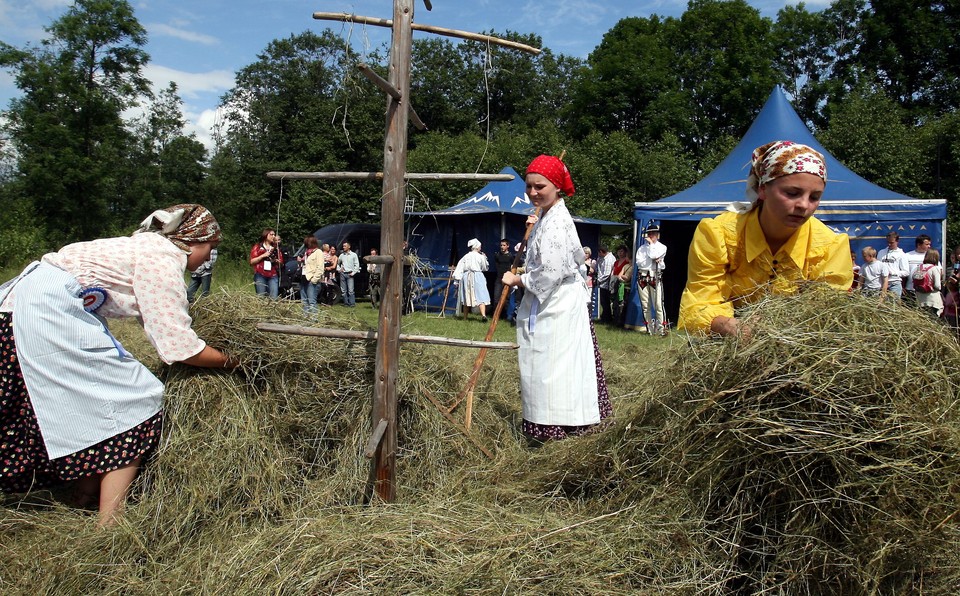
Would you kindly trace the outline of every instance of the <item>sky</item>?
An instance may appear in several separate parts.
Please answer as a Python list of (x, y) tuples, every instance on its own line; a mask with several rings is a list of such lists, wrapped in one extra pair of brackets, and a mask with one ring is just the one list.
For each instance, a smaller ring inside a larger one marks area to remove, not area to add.
[[(151, 59), (144, 72), (156, 91), (166, 88), (170, 80), (177, 83), (187, 124), (186, 131), (194, 133), (206, 146), (211, 147), (211, 130), (217, 120), (220, 97), (234, 85), (234, 72), (254, 62), (270, 42), (309, 30), (319, 32), (328, 27), (350, 40), (357, 51), (378, 48), (389, 41), (388, 29), (312, 19), (313, 12), (340, 12), (379, 18), (392, 18), (393, 0), (129, 0), (141, 25), (146, 28), (149, 40), (145, 48)], [(687, 0), (431, 0), (433, 11), (427, 11), (422, 0), (414, 0), (414, 22), (468, 31), (512, 31), (538, 34), (554, 53), (585, 58), (600, 42), (604, 34), (621, 19), (630, 16), (680, 16), (686, 8)], [(71, 0), (0, 0), (0, 41), (22, 49), (28, 44), (38, 45), (47, 35), (43, 29), (66, 12)], [(9, 71), (0, 70), (0, 109), (4, 109), (19, 92)], [(797, 0), (747, 0), (764, 15), (775, 19), (778, 9)], [(819, 10), (829, 4), (829, 0), (806, 0), (807, 10)], [(432, 35), (415, 31), (415, 39)]]

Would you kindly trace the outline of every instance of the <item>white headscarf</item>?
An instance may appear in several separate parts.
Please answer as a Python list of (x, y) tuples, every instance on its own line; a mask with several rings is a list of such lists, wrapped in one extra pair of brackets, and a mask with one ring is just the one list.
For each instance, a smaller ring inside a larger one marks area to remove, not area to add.
[(474, 239), (469, 240), (467, 244), (468, 248), (472, 250), (478, 250), (481, 248), (481, 244), (479, 240), (476, 238), (472, 238)]

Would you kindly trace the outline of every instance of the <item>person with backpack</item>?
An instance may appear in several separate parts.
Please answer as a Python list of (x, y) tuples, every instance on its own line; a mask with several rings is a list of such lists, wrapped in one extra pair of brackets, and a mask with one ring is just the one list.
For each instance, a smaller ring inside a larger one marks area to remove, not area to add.
[(841, 292), (849, 291), (853, 280), (848, 235), (835, 233), (814, 216), (827, 182), (826, 166), (823, 155), (808, 146), (788, 141), (777, 141), (754, 149), (746, 191), (746, 201), (732, 203), (722, 215), (700, 221), (689, 250), (688, 280), (681, 299), (678, 327), (692, 334), (709, 333), (726, 336), (749, 335), (749, 328), (744, 329), (736, 314), (737, 307), (762, 299), (765, 294), (795, 294), (803, 281), (821, 281)]
[(911, 277), (916, 297), (917, 307), (927, 312), (937, 319), (943, 311), (943, 298), (941, 294), (942, 282), (942, 274), (939, 264), (939, 251), (931, 248), (926, 251), (923, 262), (915, 269)]

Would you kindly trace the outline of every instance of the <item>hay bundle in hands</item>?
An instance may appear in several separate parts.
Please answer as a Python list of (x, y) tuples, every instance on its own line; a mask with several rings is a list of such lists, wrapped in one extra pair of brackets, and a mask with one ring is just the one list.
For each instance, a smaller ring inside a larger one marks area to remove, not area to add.
[(678, 350), (672, 367), (653, 383), (654, 399), (618, 421), (618, 427), (574, 449), (561, 448), (560, 460), (539, 481), (584, 498), (609, 500), (613, 508), (647, 493), (651, 481), (661, 484), (665, 492), (682, 491), (690, 501), (690, 518), (700, 521), (696, 534), (713, 548), (708, 563), (720, 589), (778, 593), (901, 593), (923, 590), (954, 594), (960, 577), (956, 553), (958, 533), (953, 517), (960, 505), (960, 392), (954, 379), (960, 372), (960, 350), (955, 339), (937, 322), (914, 310), (877, 304), (877, 300), (813, 289), (796, 296), (771, 298), (742, 313), (754, 332), (751, 340), (695, 340)]

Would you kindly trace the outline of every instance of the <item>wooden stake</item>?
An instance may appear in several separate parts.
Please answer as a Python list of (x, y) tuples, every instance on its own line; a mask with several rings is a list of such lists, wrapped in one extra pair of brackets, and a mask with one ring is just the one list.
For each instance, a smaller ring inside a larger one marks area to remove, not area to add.
[(424, 395), (451, 424), (464, 435), (485, 455), (492, 461), (494, 458), (493, 454), (487, 449), (464, 427), (451, 415), (448, 413), (439, 400), (428, 391), (424, 389)]
[(452, 274), (449, 274), (447, 282), (443, 296), (439, 318), (445, 318), (446, 304), (449, 295), (449, 291), (452, 281)]
[[(366, 331), (286, 325), (270, 323), (257, 323), (256, 328), (261, 331), (295, 335), (321, 337), (339, 339), (377, 341), (380, 335), (375, 331)], [(399, 334), (399, 342), (441, 345), (456, 347), (495, 349), (517, 349), (518, 345), (511, 342), (499, 342), (481, 341), (435, 336), (428, 336)]]

